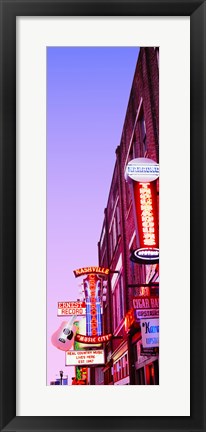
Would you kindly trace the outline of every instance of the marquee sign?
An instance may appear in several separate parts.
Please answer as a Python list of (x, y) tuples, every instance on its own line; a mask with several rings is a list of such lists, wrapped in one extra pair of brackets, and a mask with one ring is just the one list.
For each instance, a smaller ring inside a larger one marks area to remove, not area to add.
[(92, 336), (87, 336), (80, 334), (76, 334), (75, 339), (78, 342), (86, 344), (97, 344), (109, 341), (112, 337), (112, 334), (108, 334), (99, 336), (95, 336), (91, 337)]
[(66, 360), (65, 362), (66, 366), (70, 366), (85, 365), (89, 366), (98, 365), (104, 364), (104, 350), (95, 350), (79, 351), (75, 351), (69, 350), (71, 351), (66, 352)]
[(95, 266), (93, 267), (85, 267), (78, 269), (77, 269), (73, 271), (76, 278), (77, 277), (82, 276), (88, 274), (95, 274), (104, 275), (108, 275), (110, 270), (107, 268)]
[(86, 303), (83, 301), (72, 301), (68, 302), (58, 302), (58, 311), (57, 315), (60, 316), (69, 316), (74, 315), (78, 316), (82, 315), (86, 315)]

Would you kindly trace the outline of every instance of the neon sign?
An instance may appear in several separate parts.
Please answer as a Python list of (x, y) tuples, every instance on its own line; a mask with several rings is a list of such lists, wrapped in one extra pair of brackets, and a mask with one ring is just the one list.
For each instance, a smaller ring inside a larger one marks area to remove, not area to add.
[(112, 334), (108, 334), (99, 336), (87, 336), (79, 334), (76, 334), (75, 339), (77, 342), (89, 344), (97, 344), (109, 341), (112, 337)]
[(75, 277), (78, 277), (87, 274), (93, 274), (108, 275), (109, 273), (109, 269), (107, 268), (95, 266), (93, 267), (86, 267), (74, 270), (73, 272), (74, 272)]
[(141, 296), (133, 298), (133, 306), (135, 310), (135, 318), (138, 320), (145, 318), (158, 318), (159, 316), (159, 297), (144, 297)]
[(144, 319), (140, 320), (141, 331), (142, 339), (142, 344), (143, 348), (152, 347), (158, 347), (159, 345), (159, 319)]
[(157, 263), (159, 262), (159, 249), (150, 247), (151, 248), (140, 248), (136, 250), (132, 251), (130, 258), (132, 261), (146, 264)]
[(86, 313), (86, 306), (85, 302), (81, 301), (74, 301), (72, 302), (58, 302), (58, 316), (63, 316), (78, 315), (76, 316), (85, 315)]
[(128, 332), (135, 321), (134, 310), (132, 307), (126, 314), (124, 322), (125, 327), (125, 331)]

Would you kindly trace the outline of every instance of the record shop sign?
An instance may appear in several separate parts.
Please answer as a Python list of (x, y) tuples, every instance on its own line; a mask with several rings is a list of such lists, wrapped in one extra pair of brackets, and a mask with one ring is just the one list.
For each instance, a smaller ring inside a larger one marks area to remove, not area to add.
[(151, 159), (147, 158), (137, 158), (128, 162), (126, 169), (125, 176), (126, 180), (132, 179), (133, 180), (139, 182), (151, 182), (155, 180), (159, 177), (159, 166), (156, 162)]

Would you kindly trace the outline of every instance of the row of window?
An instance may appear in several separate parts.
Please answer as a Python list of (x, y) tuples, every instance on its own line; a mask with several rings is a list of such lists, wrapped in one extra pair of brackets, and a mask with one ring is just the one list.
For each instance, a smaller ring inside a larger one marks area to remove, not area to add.
[(113, 364), (113, 378), (114, 382), (116, 382), (124, 378), (129, 375), (128, 355), (128, 353), (127, 352), (126, 354), (125, 354)]

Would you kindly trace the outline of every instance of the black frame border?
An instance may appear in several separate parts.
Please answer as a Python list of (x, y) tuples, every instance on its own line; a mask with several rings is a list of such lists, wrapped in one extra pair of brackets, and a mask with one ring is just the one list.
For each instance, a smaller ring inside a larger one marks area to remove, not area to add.
[[(205, 251), (206, 238), (205, 221), (206, 217), (205, 170), (205, 137), (206, 93), (205, 89), (206, 65), (206, 0), (128, 0), (95, 1), (45, 0), (0, 0), (0, 65), (1, 69), (0, 92), (0, 135), (1, 167), (0, 196), (1, 202), (0, 209), (0, 260), (1, 266), (0, 301), (1, 335), (0, 339), (1, 353), (1, 362), (0, 377), (1, 381), (0, 406), (1, 431), (85, 431), (99, 430), (103, 431), (175, 431), (206, 432), (206, 387), (205, 383), (206, 369), (205, 307), (205, 282), (206, 278)], [(16, 366), (14, 361), (15, 343), (8, 345), (8, 339), (13, 340), (14, 329), (16, 328), (16, 16), (100, 16), (190, 16), (191, 32), (190, 40), (191, 102), (191, 125), (190, 129), (191, 141), (191, 176), (190, 180), (191, 202), (191, 255), (190, 265), (191, 285), (191, 415), (187, 417), (107, 417), (78, 417), (78, 428), (76, 417), (16, 417)]]

